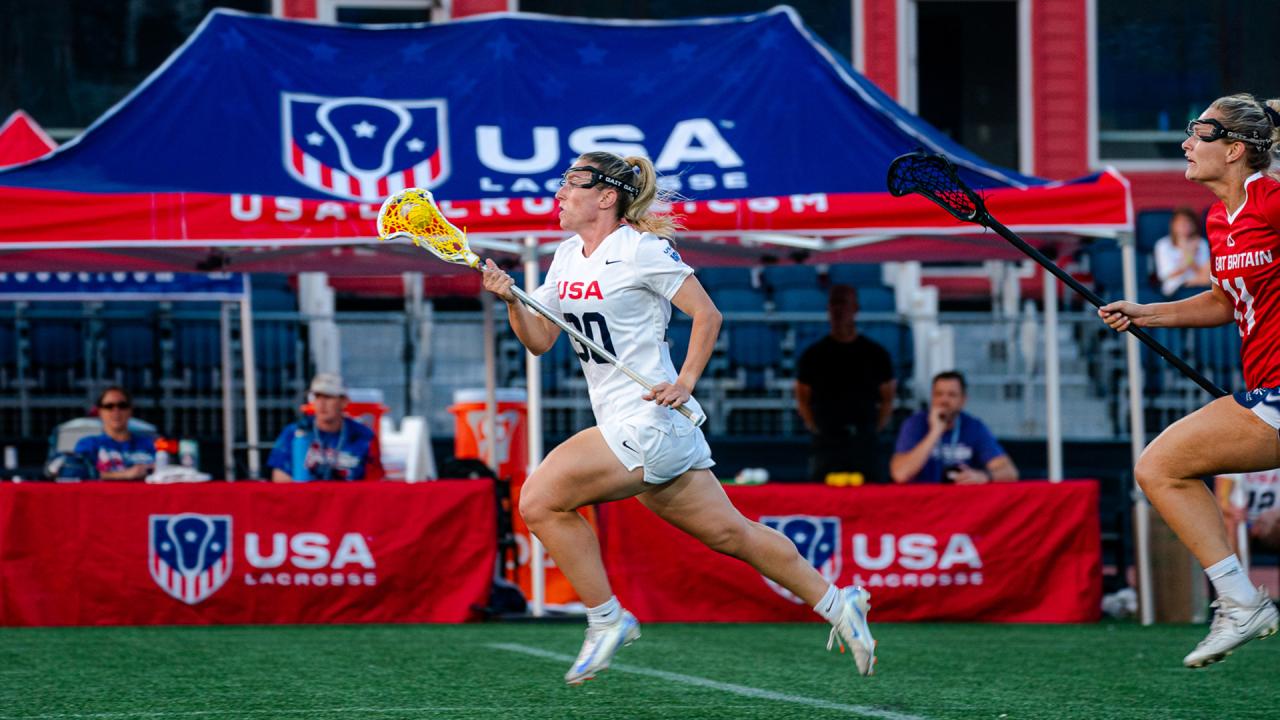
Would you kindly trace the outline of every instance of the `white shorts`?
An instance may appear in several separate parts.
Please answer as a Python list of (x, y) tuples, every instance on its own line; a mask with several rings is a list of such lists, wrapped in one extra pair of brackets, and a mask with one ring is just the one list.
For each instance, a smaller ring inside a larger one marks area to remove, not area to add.
[(1261, 419), (1275, 429), (1280, 430), (1280, 388), (1272, 387), (1264, 387), (1246, 391), (1238, 392), (1233, 395), (1238, 404), (1250, 410)]
[(693, 469), (705, 469), (714, 466), (710, 449), (701, 430), (683, 418), (653, 421), (652, 416), (643, 415), (599, 425), (602, 436), (620, 462), (630, 471), (640, 467), (644, 468), (644, 482), (652, 484), (664, 484)]

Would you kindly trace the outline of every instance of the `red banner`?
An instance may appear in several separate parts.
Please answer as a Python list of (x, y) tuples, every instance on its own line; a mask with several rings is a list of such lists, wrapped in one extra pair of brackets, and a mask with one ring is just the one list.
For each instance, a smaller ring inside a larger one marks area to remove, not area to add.
[(486, 604), (497, 551), (493, 486), (485, 481), (441, 481), (421, 484), (382, 483), (281, 485), (250, 483), (158, 486), (116, 483), (0, 485), (0, 625), (237, 624), (393, 622), (459, 622), (474, 618), (473, 606)]
[[(829, 580), (839, 585), (860, 584), (872, 591), (873, 621), (918, 621), (1084, 622), (1098, 619), (1101, 595), (1100, 539), (1097, 484), (1089, 480), (1060, 483), (1028, 482), (982, 486), (867, 486), (851, 489), (811, 485), (773, 485), (725, 488), (733, 502), (747, 517), (783, 532)], [(718, 554), (669, 526), (632, 499), (601, 507), (600, 522), (606, 564), (617, 596), (641, 621), (700, 622), (806, 621), (818, 619), (812, 609), (768, 581), (743, 562)]]

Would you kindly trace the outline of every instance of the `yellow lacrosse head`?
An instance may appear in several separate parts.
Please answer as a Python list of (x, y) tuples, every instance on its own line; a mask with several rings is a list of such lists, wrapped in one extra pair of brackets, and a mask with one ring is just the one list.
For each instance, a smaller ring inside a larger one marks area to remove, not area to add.
[(479, 266), (480, 258), (469, 249), (465, 234), (445, 218), (437, 206), (429, 190), (418, 188), (407, 188), (387, 198), (379, 211), (377, 222), (378, 237), (383, 240), (399, 237), (410, 239), (417, 245), (426, 249), (447, 262), (467, 265), (474, 268)]

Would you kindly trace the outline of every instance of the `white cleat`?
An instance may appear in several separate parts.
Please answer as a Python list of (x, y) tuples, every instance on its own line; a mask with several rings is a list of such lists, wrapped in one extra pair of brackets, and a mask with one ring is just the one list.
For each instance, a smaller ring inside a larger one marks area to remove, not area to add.
[(847, 646), (852, 652), (859, 673), (865, 677), (874, 673), (876, 643), (870, 631), (867, 618), (870, 608), (870, 592), (860, 587), (855, 586), (841, 590), (841, 601), (843, 605), (843, 613), (838, 622), (834, 623), (828, 639), (827, 649), (831, 650), (834, 644), (838, 642), (842, 653)]
[(577, 685), (594, 678), (596, 674), (608, 668), (615, 653), (622, 647), (630, 644), (641, 636), (637, 619), (628, 611), (622, 610), (620, 619), (612, 624), (587, 628), (582, 648), (570, 670), (565, 674), (565, 682), (571, 685)]
[(1276, 633), (1280, 622), (1280, 614), (1264, 588), (1259, 587), (1253, 601), (1247, 605), (1242, 605), (1229, 598), (1221, 597), (1210, 606), (1216, 609), (1209, 634), (1182, 662), (1189, 668), (1199, 668), (1222, 660), (1240, 646), (1255, 638), (1265, 638)]

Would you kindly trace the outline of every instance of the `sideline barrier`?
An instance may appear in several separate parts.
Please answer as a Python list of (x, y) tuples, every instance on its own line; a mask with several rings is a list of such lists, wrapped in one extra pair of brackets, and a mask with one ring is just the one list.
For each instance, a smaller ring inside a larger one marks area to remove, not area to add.
[(497, 546), (492, 482), (482, 480), (446, 481), (427, 483), (326, 483), (294, 484), (244, 483), (158, 486), (128, 483), (0, 484), (0, 625), (276, 624), (280, 623), (461, 622), (478, 617), (473, 607), (486, 605)]
[[(821, 485), (726, 486), (725, 491), (745, 516), (785, 533), (824, 576), (839, 585), (860, 584), (872, 591), (873, 621), (1090, 622), (1100, 618), (1101, 570), (1097, 482), (1089, 480), (1052, 483), (1037, 481), (976, 486), (873, 486), (834, 488)], [(667, 525), (633, 499), (604, 506), (599, 510), (604, 557), (616, 595), (642, 622), (766, 622), (819, 620), (811, 608), (766, 580), (745, 563), (714, 552)]]

